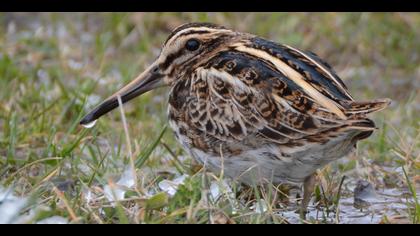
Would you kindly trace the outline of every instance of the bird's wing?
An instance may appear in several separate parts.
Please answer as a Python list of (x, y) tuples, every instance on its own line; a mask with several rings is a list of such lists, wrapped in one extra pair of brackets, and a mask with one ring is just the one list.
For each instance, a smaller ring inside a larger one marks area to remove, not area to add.
[[(354, 102), (345, 85), (328, 64), (312, 53), (306, 53), (288, 46), (280, 45), (257, 38), (252, 39), (231, 45), (229, 49), (218, 53), (195, 69), (195, 74), (191, 81), (191, 92), (196, 94), (197, 101), (191, 104), (189, 116), (197, 128), (214, 138), (221, 140), (243, 140), (250, 137), (260, 136), (277, 143), (290, 144), (297, 140), (328, 140), (329, 136), (339, 135), (344, 129), (354, 127), (358, 129), (373, 130), (374, 123), (364, 124), (365, 114), (371, 111), (380, 109), (386, 105), (386, 101), (371, 104)], [(363, 125), (358, 124), (362, 121)]]
[(304, 80), (324, 95), (338, 103), (342, 101), (353, 100), (352, 96), (349, 93), (345, 84), (338, 76), (331, 66), (314, 53), (312, 52), (304, 51), (284, 44), (280, 44), (260, 38), (254, 37), (244, 44), (247, 47), (255, 49), (258, 51), (264, 52), (269, 55), (273, 62), (274, 61), (279, 60), (281, 65), (276, 69), (285, 71), (289, 70), (287, 67), (301, 75)]

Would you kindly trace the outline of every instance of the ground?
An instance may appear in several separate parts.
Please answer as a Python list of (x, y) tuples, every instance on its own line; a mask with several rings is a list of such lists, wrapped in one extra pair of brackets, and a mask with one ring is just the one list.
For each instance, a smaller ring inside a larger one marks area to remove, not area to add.
[[(420, 94), (420, 13), (184, 13), (0, 13), (0, 222), (45, 223), (396, 223), (420, 223), (420, 207), (416, 193), (420, 188)], [(161, 45), (172, 29), (180, 24), (195, 21), (207, 21), (258, 35), (272, 40), (315, 52), (331, 64), (345, 82), (356, 99), (390, 98), (394, 101), (389, 108), (372, 116), (379, 129), (368, 139), (360, 143), (356, 153), (324, 168), (318, 172), (319, 181), (306, 222), (301, 220), (294, 212), (299, 191), (282, 186), (246, 187), (206, 172), (194, 163), (175, 141), (171, 131), (167, 128), (166, 108), (168, 89), (160, 89), (149, 93), (102, 118), (95, 127), (88, 129), (79, 126), (78, 121), (91, 108), (137, 75), (157, 57)], [(131, 159), (136, 168), (136, 176), (132, 171)]]

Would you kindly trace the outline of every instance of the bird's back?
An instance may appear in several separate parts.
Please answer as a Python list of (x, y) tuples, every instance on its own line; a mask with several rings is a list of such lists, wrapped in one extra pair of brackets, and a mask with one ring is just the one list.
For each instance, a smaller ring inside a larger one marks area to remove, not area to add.
[[(329, 65), (313, 53), (302, 51), (289, 46), (275, 43), (258, 37), (245, 36), (221, 46), (209, 57), (196, 64), (191, 74), (187, 74), (172, 87), (169, 105), (170, 122), (179, 140), (192, 155), (216, 168), (221, 166), (220, 156), (224, 156), (226, 161), (234, 163), (228, 172), (234, 175), (241, 172), (254, 165), (260, 166), (263, 175), (279, 175), (278, 179), (296, 182), (301, 181), (316, 169), (347, 154), (358, 140), (368, 137), (375, 128), (375, 124), (367, 118), (366, 114), (386, 108), (390, 101), (386, 99), (364, 102), (356, 102), (349, 93), (346, 86)], [(224, 166), (229, 169), (229, 163)]]

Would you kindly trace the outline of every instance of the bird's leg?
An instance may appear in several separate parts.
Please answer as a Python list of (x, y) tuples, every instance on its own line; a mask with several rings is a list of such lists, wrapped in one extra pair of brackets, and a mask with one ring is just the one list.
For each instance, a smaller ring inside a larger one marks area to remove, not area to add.
[(316, 180), (316, 173), (315, 173), (305, 178), (303, 188), (303, 199), (301, 205), (300, 214), (302, 219), (306, 219), (307, 207), (311, 198), (311, 196), (314, 191)]

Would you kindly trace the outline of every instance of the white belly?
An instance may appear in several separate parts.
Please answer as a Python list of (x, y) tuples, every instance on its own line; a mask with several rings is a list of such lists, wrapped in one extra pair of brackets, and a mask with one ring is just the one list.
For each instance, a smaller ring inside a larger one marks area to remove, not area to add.
[(314, 173), (319, 169), (331, 162), (343, 157), (353, 150), (354, 144), (350, 142), (352, 134), (344, 134), (331, 140), (324, 145), (312, 143), (299, 147), (288, 148), (277, 144), (265, 145), (255, 149), (244, 151), (239, 155), (234, 155), (230, 156), (224, 155), (212, 155), (192, 147), (191, 142), (188, 138), (180, 134), (178, 126), (171, 120), (168, 122), (175, 133), (178, 141), (189, 154), (196, 160), (202, 164), (209, 170), (216, 173), (220, 173), (222, 169), (225, 176), (249, 185), (267, 182), (276, 184), (283, 183), (289, 183), (298, 184), (303, 182), (306, 177)]
[(310, 145), (302, 147), (300, 151), (294, 152), (292, 155), (282, 156), (278, 153), (284, 153), (284, 149), (280, 152), (276, 146), (267, 146), (244, 152), (239, 155), (222, 157), (220, 155), (216, 156), (209, 155), (198, 149), (191, 149), (185, 148), (196, 160), (205, 166), (212, 172), (220, 173), (223, 167), (224, 175), (229, 177), (235, 180), (249, 185), (261, 183), (287, 183), (298, 184), (303, 182), (306, 177), (314, 173), (319, 169), (329, 163), (347, 155), (353, 150), (353, 146), (349, 142), (345, 142), (341, 139), (330, 141), (323, 146), (317, 145)]

